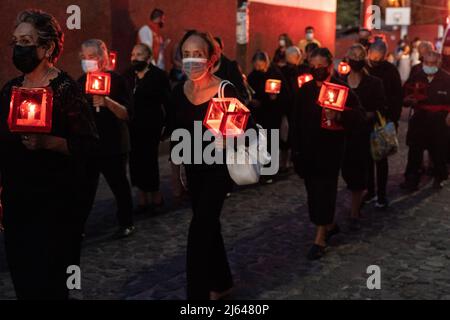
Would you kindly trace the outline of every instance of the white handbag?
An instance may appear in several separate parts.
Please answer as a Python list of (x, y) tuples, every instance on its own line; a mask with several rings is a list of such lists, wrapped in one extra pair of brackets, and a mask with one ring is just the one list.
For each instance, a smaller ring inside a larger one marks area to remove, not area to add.
[[(262, 168), (264, 164), (268, 164), (271, 159), (270, 155), (267, 151), (267, 137), (261, 126), (257, 124), (257, 128), (258, 138), (251, 141), (247, 147), (244, 143), (238, 144), (235, 149), (233, 143), (231, 146), (227, 143), (226, 150), (226, 161), (229, 174), (233, 181), (239, 186), (254, 184), (258, 183), (260, 178)], [(226, 85), (231, 84), (229, 81), (222, 81), (219, 87), (219, 98), (224, 98), (224, 90)], [(244, 163), (238, 162), (235, 160), (245, 160)]]

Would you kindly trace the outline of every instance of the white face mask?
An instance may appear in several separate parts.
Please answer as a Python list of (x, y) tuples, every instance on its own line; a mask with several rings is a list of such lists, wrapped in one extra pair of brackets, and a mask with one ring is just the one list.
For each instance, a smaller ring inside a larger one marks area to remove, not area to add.
[(279, 44), (281, 47), (285, 47), (286, 45), (286, 41), (284, 39), (280, 39), (282, 40), (279, 40)]
[(208, 59), (204, 58), (185, 58), (182, 60), (183, 66), (183, 70), (186, 75), (190, 80), (195, 81), (201, 80), (207, 73), (208, 71)]
[(310, 41), (314, 39), (314, 33), (308, 32), (310, 33), (306, 33), (306, 39)]
[(98, 62), (97, 60), (89, 60), (83, 59), (81, 62), (81, 66), (83, 70), (84, 73), (93, 72), (99, 71)]

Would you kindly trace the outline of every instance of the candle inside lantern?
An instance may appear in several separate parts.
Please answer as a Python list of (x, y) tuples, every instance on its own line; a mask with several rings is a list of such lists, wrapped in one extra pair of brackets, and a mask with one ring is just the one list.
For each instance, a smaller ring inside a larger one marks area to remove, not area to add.
[(12, 91), (10, 106), (10, 111), (8, 119), (8, 124), (11, 132), (30, 133), (47, 133), (51, 132), (52, 124), (53, 95), (50, 88), (24, 88), (14, 87)]
[(272, 79), (268, 79), (266, 82), (265, 88), (265, 92), (271, 94), (279, 94), (281, 90), (281, 84), (282, 84), (281, 80)]
[(343, 61), (339, 63), (338, 68), (338, 72), (342, 75), (346, 75), (350, 73), (351, 69), (350, 65), (346, 62)]
[(100, 95), (106, 95), (106, 96), (110, 94), (111, 76), (109, 73), (99, 73), (95, 72), (97, 73), (88, 73), (86, 81), (86, 87), (85, 89), (87, 94)]
[(110, 67), (109, 65), (110, 69), (110, 70), (114, 70), (116, 69), (117, 53), (118, 52), (112, 51), (109, 53)]
[(203, 122), (204, 126), (210, 130), (216, 135), (221, 134), (225, 136), (237, 136), (244, 133), (250, 113), (250, 112), (238, 99), (232, 98), (213, 98), (210, 103), (205, 117)]
[(313, 76), (310, 74), (304, 74), (298, 77), (298, 85), (300, 89), (304, 84), (313, 80)]
[(321, 89), (317, 103), (322, 107), (331, 109), (339, 111), (344, 111), (349, 89), (348, 87), (328, 82), (324, 82)]

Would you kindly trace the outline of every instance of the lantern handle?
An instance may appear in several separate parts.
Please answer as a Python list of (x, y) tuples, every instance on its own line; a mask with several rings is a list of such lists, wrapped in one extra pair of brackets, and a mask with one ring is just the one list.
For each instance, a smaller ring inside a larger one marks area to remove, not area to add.
[(218, 91), (218, 98), (220, 99), (225, 98), (225, 87), (228, 85), (233, 85), (230, 81), (226, 80), (224, 80), (220, 83)]

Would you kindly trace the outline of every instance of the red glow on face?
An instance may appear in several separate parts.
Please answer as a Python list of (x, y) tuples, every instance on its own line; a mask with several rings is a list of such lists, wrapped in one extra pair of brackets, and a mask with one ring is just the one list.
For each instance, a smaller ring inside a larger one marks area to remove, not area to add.
[(344, 75), (346, 75), (350, 73), (351, 69), (350, 65), (348, 63), (344, 62), (340, 62), (340, 64), (338, 66), (338, 70), (339, 74)]
[(233, 98), (213, 98), (210, 103), (203, 123), (205, 127), (209, 129), (212, 133), (216, 135), (220, 133), (224, 136), (238, 136), (244, 133), (251, 112), (237, 99)]
[(11, 132), (34, 133), (47, 133), (51, 132), (52, 126), (53, 95), (51, 89), (47, 88), (22, 88), (14, 87), (12, 91), (10, 106), (10, 112), (8, 120), (8, 124)]
[(101, 95), (110, 95), (111, 75), (108, 73), (88, 73), (87, 75), (86, 86), (86, 94)]
[(279, 94), (281, 90), (281, 80), (269, 79), (266, 82), (265, 91), (266, 93), (273, 94)]
[(298, 77), (298, 85), (300, 89), (304, 84), (313, 80), (313, 76), (310, 74), (304, 74)]
[(318, 100), (318, 104), (322, 107), (332, 109), (338, 111), (344, 111), (346, 102), (348, 95), (349, 90), (347, 87), (327, 82), (324, 82), (321, 89)]

